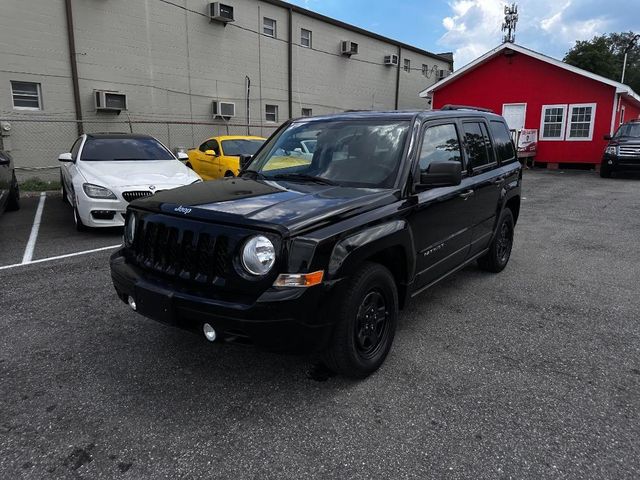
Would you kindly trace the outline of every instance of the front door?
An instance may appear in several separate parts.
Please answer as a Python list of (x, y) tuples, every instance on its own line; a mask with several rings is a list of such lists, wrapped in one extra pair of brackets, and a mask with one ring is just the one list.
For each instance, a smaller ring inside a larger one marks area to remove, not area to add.
[[(472, 233), (472, 221), (467, 206), (470, 179), (465, 175), (460, 186), (435, 188), (417, 194), (417, 205), (410, 219), (417, 251), (415, 289), (420, 289), (429, 285), (464, 262), (467, 257)], [(463, 163), (458, 127), (454, 120), (441, 123), (429, 123), (422, 133), (419, 162), (420, 171), (427, 171), (432, 161), (451, 161)]]
[(502, 115), (505, 119), (510, 130), (514, 130), (520, 132), (524, 127), (525, 123), (526, 107), (526, 103), (519, 103), (515, 104), (503, 104), (503, 110)]

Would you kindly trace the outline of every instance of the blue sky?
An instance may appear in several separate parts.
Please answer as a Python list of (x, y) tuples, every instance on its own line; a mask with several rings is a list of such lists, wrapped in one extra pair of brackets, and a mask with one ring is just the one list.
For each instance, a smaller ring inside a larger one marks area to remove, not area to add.
[[(498, 0), (395, 0), (290, 0), (292, 3), (433, 52), (454, 51), (455, 69), (460, 67), (499, 44), (502, 38), (500, 30), (505, 2)], [(640, 31), (640, 0), (518, 0), (520, 17), (516, 34), (516, 43), (560, 59), (576, 41), (588, 39), (597, 34), (619, 31)]]

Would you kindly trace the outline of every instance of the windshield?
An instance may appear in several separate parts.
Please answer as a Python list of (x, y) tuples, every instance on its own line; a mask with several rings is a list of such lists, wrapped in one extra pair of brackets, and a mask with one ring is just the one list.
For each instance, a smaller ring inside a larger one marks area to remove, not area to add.
[(222, 149), (225, 156), (254, 155), (264, 142), (264, 140), (254, 140), (238, 139), (236, 140), (226, 140), (222, 141)]
[(128, 161), (159, 160), (175, 160), (175, 157), (156, 140), (152, 138), (93, 138), (89, 137), (85, 143), (81, 155), (81, 160), (86, 161)]
[(615, 135), (615, 137), (640, 137), (640, 123), (629, 123), (621, 125)]
[(266, 179), (285, 178), (292, 181), (314, 181), (345, 186), (376, 188), (389, 188), (393, 186), (396, 177), (410, 125), (408, 121), (368, 119), (364, 120), (321, 121), (299, 122), (293, 123), (277, 137), (270, 141), (270, 145), (257, 156), (248, 168), (259, 173)]

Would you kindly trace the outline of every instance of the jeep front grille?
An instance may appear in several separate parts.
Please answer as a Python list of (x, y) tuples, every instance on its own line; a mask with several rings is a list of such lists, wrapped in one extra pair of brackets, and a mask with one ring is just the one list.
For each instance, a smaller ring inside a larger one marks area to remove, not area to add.
[(228, 263), (228, 239), (224, 236), (216, 237), (210, 233), (198, 232), (187, 229), (181, 229), (161, 223), (139, 219), (134, 242), (132, 246), (132, 260), (140, 267), (171, 277), (203, 284), (211, 284), (219, 278), (227, 277)]
[(640, 157), (640, 143), (639, 145), (627, 146), (619, 146), (619, 156), (622, 157)]

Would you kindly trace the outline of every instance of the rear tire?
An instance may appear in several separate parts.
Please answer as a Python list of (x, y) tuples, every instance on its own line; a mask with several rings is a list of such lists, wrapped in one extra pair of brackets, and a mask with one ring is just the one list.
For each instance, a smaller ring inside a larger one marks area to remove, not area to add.
[(12, 182), (7, 205), (6, 210), (9, 211), (15, 211), (20, 209), (20, 198), (19, 185), (14, 171), (12, 179)]
[(489, 248), (488, 253), (478, 259), (478, 265), (483, 270), (495, 273), (501, 272), (505, 268), (509, 261), (513, 245), (514, 227), (515, 226), (512, 211), (508, 208), (504, 208), (499, 220), (495, 235)]
[(611, 178), (612, 173), (613, 173), (611, 168), (608, 164), (603, 162), (601, 165), (600, 170), (600, 177), (603, 178)]
[(398, 313), (398, 295), (394, 278), (387, 268), (379, 264), (367, 262), (355, 273), (338, 303), (337, 320), (329, 347), (324, 353), (323, 358), (327, 367), (335, 372), (351, 378), (362, 379), (373, 373), (381, 366), (390, 350), (395, 333)]

